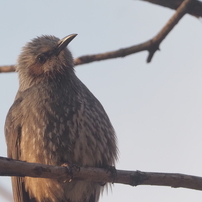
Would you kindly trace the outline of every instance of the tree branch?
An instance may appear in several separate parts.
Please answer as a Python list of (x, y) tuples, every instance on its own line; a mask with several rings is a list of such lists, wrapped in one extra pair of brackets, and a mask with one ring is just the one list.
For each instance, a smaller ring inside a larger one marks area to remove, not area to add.
[(177, 9), (175, 13), (157, 35), (150, 40), (140, 44), (126, 48), (101, 54), (89, 55), (83, 56), (76, 59), (75, 60), (75, 65), (79, 65), (95, 61), (97, 61), (114, 58), (120, 57), (124, 57), (128, 55), (147, 50), (149, 53), (147, 60), (148, 64), (151, 60), (154, 54), (158, 49), (159, 51), (159, 46), (160, 44), (173, 28), (186, 13), (191, 3), (195, 2), (195, 0), (184, 0)]
[(147, 62), (151, 62), (151, 60), (154, 54), (158, 49), (159, 51), (159, 46), (160, 44), (168, 34), (179, 21), (186, 13), (190, 5), (194, 0), (184, 0), (178, 8), (175, 13), (166, 24), (158, 34), (152, 39), (151, 38), (151, 42), (153, 45), (148, 49), (149, 53), (147, 60)]
[[(141, 0), (144, 1), (149, 2), (157, 5), (170, 8), (176, 10), (183, 1), (184, 0)], [(202, 2), (196, 0), (192, 2), (188, 10), (187, 9), (187, 13), (196, 17), (202, 17)]]
[(180, 187), (199, 190), (202, 190), (202, 178), (194, 176), (181, 174), (167, 173), (142, 172), (140, 171), (130, 171), (118, 170), (115, 179), (112, 174), (105, 169), (88, 167), (79, 167), (81, 168), (73, 167), (70, 172), (68, 168), (61, 166), (55, 166), (39, 164), (35, 163), (31, 163), (10, 159), (8, 158), (0, 157), (0, 176), (20, 176), (24, 177), (27, 176), (41, 178), (45, 178), (56, 179), (61, 181), (65, 183), (67, 182), (71, 182), (71, 180), (79, 180), (99, 182), (105, 182), (118, 183), (125, 184), (133, 186), (142, 185), (155, 185), (175, 187), (175, 188)]
[(15, 65), (3, 65), (5, 66), (0, 66), (0, 73), (14, 72), (15, 72)]
[[(155, 37), (143, 43), (129, 47), (109, 52), (91, 55), (87, 55), (79, 57), (74, 60), (75, 66), (92, 62), (97, 61), (120, 57), (124, 57), (135, 53), (147, 50), (149, 53), (147, 60), (148, 64), (152, 59), (156, 51), (159, 50), (159, 46), (160, 44), (165, 38), (173, 28), (186, 13), (190, 7), (191, 2), (192, 3), (197, 1), (194, 0), (184, 0), (180, 5), (173, 16), (171, 18)], [(11, 66), (0, 66), (0, 73), (3, 72), (11, 72), (15, 71), (15, 66), (9, 65)]]

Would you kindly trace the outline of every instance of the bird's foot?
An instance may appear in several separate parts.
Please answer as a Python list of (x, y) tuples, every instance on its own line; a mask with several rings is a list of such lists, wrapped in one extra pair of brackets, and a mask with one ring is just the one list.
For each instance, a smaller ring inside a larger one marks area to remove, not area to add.
[(63, 180), (63, 183), (70, 182), (73, 180), (73, 173), (77, 171), (77, 172), (80, 171), (80, 167), (78, 165), (67, 162), (65, 164), (64, 162), (61, 166), (65, 167), (67, 170), (67, 172), (70, 177), (69, 179)]

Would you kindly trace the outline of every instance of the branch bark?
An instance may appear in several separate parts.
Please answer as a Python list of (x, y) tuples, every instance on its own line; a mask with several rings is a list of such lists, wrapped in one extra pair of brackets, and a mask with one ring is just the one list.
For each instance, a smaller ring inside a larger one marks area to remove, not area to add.
[[(183, 2), (178, 0), (178, 4), (174, 4), (172, 0), (173, 4), (172, 5), (175, 9), (176, 5), (179, 5), (175, 13), (157, 35), (151, 39), (143, 43), (129, 47), (117, 50), (104, 53), (89, 55), (82, 56), (74, 60), (75, 66), (92, 62), (97, 61), (115, 58), (119, 57), (123, 57), (139, 52), (147, 50), (149, 53), (147, 60), (148, 64), (152, 59), (155, 53), (159, 48), (160, 44), (184, 15), (191, 9), (196, 2), (201, 3), (195, 0), (184, 0)], [(15, 71), (15, 67), (14, 65), (11, 65), (7, 66), (0, 66), (0, 73), (3, 72), (13, 72)], [(147, 0), (150, 2), (155, 3), (159, 3), (160, 1), (156, 0), (150, 0), (152, 1)], [(164, 3), (163, 5), (168, 5)], [(162, 1), (163, 2), (168, 2), (166, 1)]]
[(149, 53), (147, 60), (147, 62), (150, 62), (154, 54), (158, 49), (159, 51), (159, 46), (160, 44), (169, 33), (179, 21), (186, 13), (191, 3), (195, 1), (196, 0), (184, 0), (177, 9), (175, 13), (166, 24), (162, 29), (151, 41), (153, 45), (148, 49)]
[(0, 73), (6, 73), (11, 72), (15, 72), (15, 65), (3, 65), (5, 66), (0, 66)]
[(8, 158), (0, 157), (0, 176), (20, 176), (25, 177), (25, 176), (41, 178), (47, 178), (59, 180), (65, 183), (71, 182), (73, 180), (79, 180), (99, 182), (105, 182), (118, 183), (125, 184), (133, 186), (144, 185), (153, 185), (168, 186), (176, 188), (180, 187), (199, 190), (202, 190), (202, 178), (200, 177), (188, 175), (172, 173), (157, 173), (153, 172), (131, 171), (117, 170), (116, 177), (114, 177), (110, 172), (105, 169), (88, 167), (79, 167), (81, 168), (74, 167), (70, 170), (65, 167), (61, 166), (55, 166), (39, 164), (35, 163), (31, 163), (10, 159)]
[[(154, 4), (165, 7), (170, 8), (176, 10), (183, 1), (184, 0), (141, 0), (144, 1)], [(202, 2), (196, 0), (192, 2), (188, 10), (187, 9), (187, 13), (196, 17), (202, 17)]]

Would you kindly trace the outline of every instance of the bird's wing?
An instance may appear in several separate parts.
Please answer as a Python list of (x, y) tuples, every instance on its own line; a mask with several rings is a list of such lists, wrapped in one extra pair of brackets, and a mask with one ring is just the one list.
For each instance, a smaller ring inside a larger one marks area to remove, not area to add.
[[(22, 117), (21, 108), (22, 98), (18, 98), (14, 103), (10, 109), (6, 118), (5, 127), (5, 134), (7, 145), (7, 149), (8, 157), (14, 159), (20, 160), (20, 145), (21, 131), (22, 123), (21, 125)], [(12, 177), (12, 184), (14, 201), (17, 202), (37, 202), (33, 199), (30, 199), (28, 192), (26, 192), (23, 180), (25, 178), (21, 177)]]

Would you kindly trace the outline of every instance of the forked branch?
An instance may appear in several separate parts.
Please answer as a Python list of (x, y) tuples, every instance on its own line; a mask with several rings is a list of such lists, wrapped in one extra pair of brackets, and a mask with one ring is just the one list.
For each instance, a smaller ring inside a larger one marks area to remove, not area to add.
[[(147, 60), (148, 64), (152, 59), (156, 51), (159, 50), (159, 47), (161, 43), (179, 21), (189, 10), (192, 5), (193, 8), (193, 2), (197, 2), (194, 0), (184, 0), (179, 6), (177, 9), (175, 13), (160, 31), (156, 36), (149, 40), (143, 43), (129, 47), (117, 50), (104, 53), (89, 55), (82, 56), (77, 58), (74, 60), (75, 66), (92, 62), (121, 57), (123, 57), (143, 51), (148, 51), (149, 53)], [(3, 72), (11, 72), (15, 71), (15, 66), (13, 65), (9, 65), (11, 66), (0, 66), (0, 73)]]

